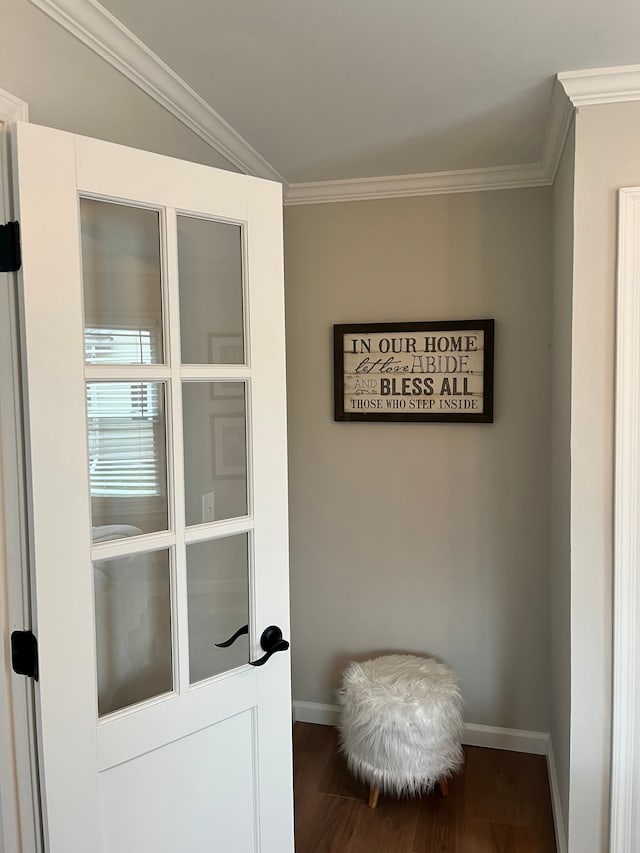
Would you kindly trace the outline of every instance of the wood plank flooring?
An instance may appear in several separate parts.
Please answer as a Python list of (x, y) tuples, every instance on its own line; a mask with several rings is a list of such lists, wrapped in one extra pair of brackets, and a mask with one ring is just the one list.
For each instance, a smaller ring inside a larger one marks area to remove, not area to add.
[(442, 798), (437, 791), (420, 799), (393, 800), (381, 794), (378, 806), (374, 811), (367, 806), (368, 789), (351, 776), (337, 748), (337, 732), (331, 727), (296, 722), (294, 729), (294, 778), (296, 833), (296, 853), (556, 853), (551, 803), (545, 757), (466, 746), (464, 770), (450, 781), (448, 798)]

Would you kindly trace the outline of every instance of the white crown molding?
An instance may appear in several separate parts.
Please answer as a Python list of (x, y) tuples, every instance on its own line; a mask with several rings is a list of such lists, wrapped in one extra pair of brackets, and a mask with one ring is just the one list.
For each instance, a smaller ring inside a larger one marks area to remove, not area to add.
[(556, 77), (547, 123), (547, 127), (543, 145), (541, 165), (543, 171), (547, 178), (548, 185), (553, 183), (564, 148), (574, 113), (574, 107), (560, 81)]
[(116, 18), (95, 0), (30, 0), (33, 4), (104, 59), (167, 110), (241, 171), (252, 175), (286, 183), (282, 175), (238, 134), (222, 117), (177, 74)]
[(431, 195), (540, 186), (548, 184), (549, 180), (540, 163), (519, 165), (408, 175), (402, 175), (290, 184), (285, 193), (285, 205), (311, 204)]
[(242, 172), (281, 182), (284, 186), (284, 204), (291, 205), (405, 197), (544, 186), (552, 184), (563, 148), (573, 109), (571, 87), (579, 86), (584, 79), (594, 81), (600, 76), (605, 77), (627, 93), (617, 100), (632, 100), (631, 93), (640, 94), (640, 67), (632, 66), (600, 72), (570, 72), (559, 76), (562, 86), (556, 85), (551, 105), (542, 155), (540, 162), (497, 167), (291, 184), (260, 154), (251, 146), (199, 95), (174, 71), (96, 0), (29, 0), (37, 7), (119, 71)]
[(558, 74), (558, 79), (563, 86), (572, 103), (577, 107), (589, 105), (627, 102), (640, 100), (640, 65), (630, 65), (614, 67), (565, 72)]
[(562, 85), (556, 80), (549, 112), (541, 160), (537, 163), (443, 172), (291, 184), (285, 190), (285, 205), (296, 205), (432, 195), (545, 186), (553, 183), (571, 122), (574, 108)]
[(0, 122), (28, 121), (28, 104), (0, 88)]

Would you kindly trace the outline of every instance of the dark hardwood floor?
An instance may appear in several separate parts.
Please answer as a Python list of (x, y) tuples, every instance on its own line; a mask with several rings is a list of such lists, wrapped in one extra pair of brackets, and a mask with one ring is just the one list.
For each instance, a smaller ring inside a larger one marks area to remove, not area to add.
[(448, 799), (436, 792), (418, 799), (393, 800), (382, 795), (375, 811), (367, 805), (368, 789), (350, 775), (337, 749), (337, 733), (330, 727), (296, 722), (294, 729), (294, 750), (296, 853), (556, 853), (551, 803), (545, 757), (465, 746), (464, 770), (450, 781)]

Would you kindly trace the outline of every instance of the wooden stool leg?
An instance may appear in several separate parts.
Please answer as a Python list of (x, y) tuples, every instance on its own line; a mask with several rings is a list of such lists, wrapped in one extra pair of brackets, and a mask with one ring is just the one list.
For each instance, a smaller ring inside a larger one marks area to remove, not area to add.
[(375, 809), (377, 805), (379, 796), (379, 787), (371, 785), (370, 789), (369, 798), (368, 804), (370, 808)]
[(438, 786), (442, 797), (447, 798), (449, 793), (448, 786), (448, 781), (446, 777), (441, 777), (438, 782)]

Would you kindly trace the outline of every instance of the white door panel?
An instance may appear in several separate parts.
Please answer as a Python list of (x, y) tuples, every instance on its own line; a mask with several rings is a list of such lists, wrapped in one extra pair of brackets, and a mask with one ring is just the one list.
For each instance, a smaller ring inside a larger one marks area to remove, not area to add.
[[(246, 711), (220, 724), (208, 727), (168, 746), (148, 753), (140, 760), (127, 762), (101, 774), (102, 818), (106, 849), (120, 853), (140, 853), (147, 850), (156, 853), (175, 853), (179, 851), (232, 850), (238, 853), (255, 853), (257, 839), (254, 764), (256, 754), (252, 711)], [(146, 791), (147, 809), (142, 821), (138, 811), (139, 805), (127, 792), (144, 787)]]
[[(283, 276), (280, 186), (271, 183), (31, 125), (17, 125), (15, 156), (23, 255), (23, 324), (35, 626), (41, 656), (37, 700), (45, 833), (50, 853), (114, 853), (127, 850), (286, 853), (293, 851), (289, 655), (280, 652), (259, 668), (247, 664), (263, 654), (259, 639), (270, 624), (289, 634)], [(247, 625), (231, 647), (222, 642)]]

